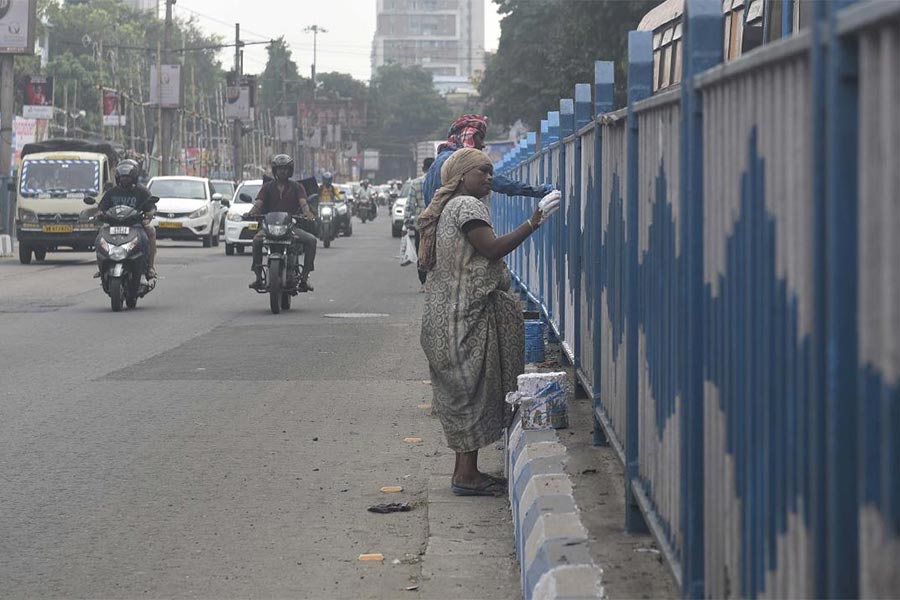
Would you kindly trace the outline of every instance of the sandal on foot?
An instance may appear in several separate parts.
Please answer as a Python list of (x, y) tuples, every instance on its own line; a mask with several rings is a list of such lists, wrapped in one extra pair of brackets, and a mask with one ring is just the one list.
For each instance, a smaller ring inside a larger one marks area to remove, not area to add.
[(474, 487), (451, 484), (451, 489), (454, 495), (459, 496), (482, 496), (497, 497), (505, 495), (507, 491), (506, 487), (491, 477), (482, 484)]

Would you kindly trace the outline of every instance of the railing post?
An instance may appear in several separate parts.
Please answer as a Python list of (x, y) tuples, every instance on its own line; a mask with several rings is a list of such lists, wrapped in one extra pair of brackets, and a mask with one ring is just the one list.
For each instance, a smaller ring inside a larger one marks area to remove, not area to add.
[[(582, 371), (582, 341), (583, 337), (582, 302), (584, 256), (581, 250), (584, 237), (584, 226), (582, 219), (582, 139), (579, 134), (574, 141), (574, 177), (568, 186), (571, 218), (570, 223), (569, 251), (570, 279), (573, 288), (574, 308), (574, 317), (573, 354), (576, 373)], [(576, 133), (591, 122), (591, 86), (587, 84), (576, 84), (575, 89), (574, 114), (574, 128)]]
[(828, 458), (827, 561), (827, 590), (829, 598), (847, 598), (861, 596), (859, 550), (860, 450), (858, 425), (864, 416), (864, 398), (860, 398), (858, 336), (858, 206), (859, 59), (857, 38), (839, 37), (836, 33), (836, 12), (853, 1), (828, 2), (831, 39), (828, 48), (827, 83), (827, 209), (828, 313), (827, 454)]
[(595, 123), (594, 158), (593, 168), (596, 197), (589, 200), (597, 202), (592, 225), (597, 236), (594, 244), (589, 253), (596, 288), (594, 291), (595, 313), (593, 337), (593, 369), (594, 425), (593, 442), (595, 446), (605, 446), (609, 444), (598, 415), (602, 407), (601, 391), (602, 353), (602, 304), (600, 298), (602, 267), (603, 257), (601, 253), (603, 230), (602, 190), (603, 186), (603, 163), (602, 128), (598, 120), (600, 116), (613, 110), (614, 104), (614, 63), (610, 61), (595, 61), (594, 98)]
[[(557, 224), (544, 230), (546, 243), (547, 287), (547, 292), (546, 300), (548, 316), (552, 330), (553, 321), (557, 313), (558, 290), (554, 290), (554, 286), (558, 286), (558, 272), (555, 280), (552, 276), (554, 269), (554, 264), (557, 259), (556, 241), (558, 237)], [(560, 115), (558, 111), (548, 112), (548, 147), (544, 154), (545, 159), (543, 164), (544, 170), (542, 176), (543, 182), (556, 185), (557, 181), (554, 181), (555, 165), (550, 147), (559, 141), (560, 121)], [(558, 328), (555, 333), (560, 334)]]
[(683, 416), (680, 423), (682, 475), (681, 484), (681, 517), (683, 534), (682, 591), (683, 598), (702, 598), (704, 594), (704, 437), (703, 405), (704, 393), (704, 328), (703, 221), (704, 209), (703, 186), (703, 117), (701, 97), (694, 84), (695, 75), (720, 63), (723, 55), (721, 0), (689, 0), (685, 11), (682, 95), (681, 183), (679, 192), (681, 208), (680, 231), (683, 267), (679, 283), (682, 302), (680, 319), (684, 325), (683, 337), (680, 341), (680, 351), (685, 358), (683, 362)]
[(628, 98), (627, 121), (627, 176), (626, 273), (627, 281), (625, 293), (626, 311), (626, 480), (626, 529), (631, 532), (646, 532), (647, 527), (640, 510), (633, 488), (637, 484), (639, 475), (639, 445), (638, 322), (640, 313), (638, 288), (639, 282), (638, 241), (638, 121), (633, 109), (635, 103), (651, 96), (653, 63), (652, 50), (652, 32), (630, 31), (628, 35)]
[[(569, 254), (569, 237), (572, 233), (569, 194), (566, 168), (567, 158), (567, 149), (564, 140), (575, 133), (574, 99), (561, 99), (559, 104), (560, 126), (559, 130), (560, 144), (559, 159), (556, 168), (558, 175), (554, 183), (562, 193), (558, 215), (556, 220), (557, 248), (557, 263), (559, 334), (561, 344), (565, 341), (570, 333), (566, 326), (568, 307), (567, 294), (571, 281), (567, 267), (567, 259), (571, 261)], [(571, 348), (573, 363), (575, 354), (574, 348)], [(563, 356), (567, 355), (564, 350)]]
[[(547, 298), (545, 292), (549, 275), (547, 268), (549, 251), (547, 229), (540, 229), (538, 232), (538, 243), (541, 250), (537, 259), (540, 275), (539, 273), (540, 285), (538, 298), (545, 317), (549, 320), (550, 316), (549, 308)], [(540, 156), (537, 166), (537, 183), (543, 183), (545, 174), (546, 151), (549, 145), (549, 120), (541, 120), (540, 125)]]

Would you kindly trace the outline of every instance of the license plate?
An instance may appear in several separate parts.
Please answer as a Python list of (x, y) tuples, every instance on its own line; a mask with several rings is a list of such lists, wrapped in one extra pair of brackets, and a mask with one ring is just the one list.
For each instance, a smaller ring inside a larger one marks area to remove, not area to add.
[(254, 231), (259, 229), (259, 224), (257, 223), (251, 223), (247, 225), (248, 230)]
[(157, 225), (161, 228), (169, 228), (167, 229), (181, 228), (182, 224), (180, 222), (162, 221)]
[(110, 226), (110, 233), (113, 235), (128, 235), (130, 232), (130, 227), (126, 226)]
[(52, 225), (42, 225), (42, 232), (47, 233), (70, 233), (74, 231), (74, 227), (71, 225), (67, 225), (56, 224)]

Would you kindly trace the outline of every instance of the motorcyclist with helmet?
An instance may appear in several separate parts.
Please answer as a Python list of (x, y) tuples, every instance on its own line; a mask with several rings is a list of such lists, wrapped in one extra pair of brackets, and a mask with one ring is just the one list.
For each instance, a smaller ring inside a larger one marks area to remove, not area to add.
[[(259, 216), (274, 212), (285, 212), (294, 216), (301, 215), (309, 220), (315, 218), (307, 203), (305, 189), (298, 183), (290, 179), (294, 172), (294, 160), (286, 154), (279, 154), (272, 159), (271, 164), (273, 180), (263, 185), (258, 194), (248, 215)], [(294, 242), (304, 247), (304, 265), (299, 286), (300, 292), (313, 291), (313, 287), (308, 282), (309, 275), (314, 269), (317, 241), (313, 235), (299, 228), (294, 228)], [(264, 238), (264, 233), (261, 229), (253, 238), (252, 247), (252, 268), (254, 279), (249, 286), (254, 289), (262, 288), (262, 257)]]
[(333, 176), (331, 172), (324, 172), (322, 176), (322, 184), (319, 190), (319, 203), (332, 204), (340, 201), (344, 201), (343, 193), (333, 184)]
[[(157, 250), (155, 227), (151, 224), (156, 208), (155, 203), (151, 201), (152, 195), (148, 189), (138, 183), (141, 175), (141, 169), (137, 162), (131, 159), (122, 160), (116, 167), (115, 172), (116, 185), (105, 192), (98, 205), (98, 214), (104, 213), (114, 206), (125, 205), (142, 211), (144, 215), (142, 223), (147, 239), (147, 255), (146, 276), (148, 280), (156, 278), (155, 261)], [(98, 272), (94, 277), (100, 277)]]

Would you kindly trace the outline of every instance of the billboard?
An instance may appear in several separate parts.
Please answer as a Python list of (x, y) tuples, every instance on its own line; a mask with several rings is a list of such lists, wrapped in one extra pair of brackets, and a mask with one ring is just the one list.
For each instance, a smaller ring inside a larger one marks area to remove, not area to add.
[(53, 120), (53, 77), (31, 76), (26, 77), (24, 99), (23, 116), (28, 119)]
[(125, 126), (125, 116), (121, 114), (119, 91), (107, 89), (103, 89), (103, 125), (108, 126), (121, 127)]
[(0, 0), (0, 54), (18, 54), (29, 55), (34, 53), (36, 22), (36, 16), (37, 0)]
[(232, 71), (227, 78), (225, 113), (227, 119), (234, 120), (239, 120), (246, 123), (252, 122), (255, 116), (254, 111), (256, 104), (256, 95), (257, 81), (255, 77), (243, 77), (238, 81)]
[(162, 65), (157, 75), (157, 65), (151, 65), (150, 82), (150, 103), (165, 108), (180, 108), (182, 104), (181, 65), (174, 64), (172, 65)]
[(276, 136), (279, 142), (294, 142), (294, 118), (290, 116), (276, 116), (275, 118)]

